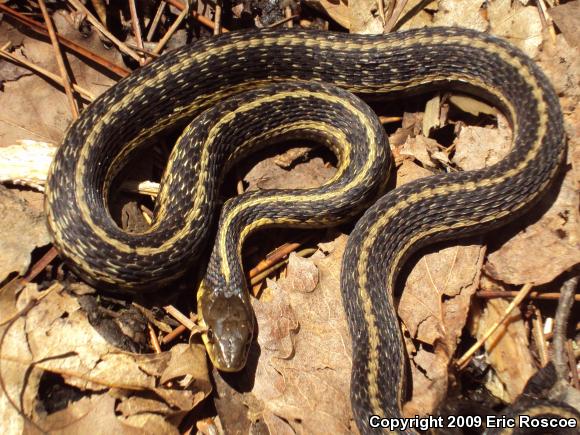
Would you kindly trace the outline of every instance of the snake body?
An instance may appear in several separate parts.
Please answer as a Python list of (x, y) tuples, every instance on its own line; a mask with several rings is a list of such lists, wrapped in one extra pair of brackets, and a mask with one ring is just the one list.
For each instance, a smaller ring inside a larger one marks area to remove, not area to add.
[[(528, 210), (548, 187), (561, 164), (565, 149), (563, 123), (557, 96), (545, 76), (533, 62), (509, 43), (485, 34), (457, 28), (431, 28), (377, 36), (336, 34), (323, 32), (271, 30), (226, 35), (197, 42), (158, 59), (117, 84), (96, 100), (70, 128), (49, 172), (46, 201), (49, 225), (55, 244), (66, 261), (87, 281), (101, 287), (137, 292), (164, 286), (183, 276), (205, 244), (215, 211), (220, 178), (237, 160), (258, 147), (300, 135), (328, 145), (340, 160), (337, 176), (318, 189), (250, 193), (228, 201), (221, 211), (216, 240), (198, 295), (198, 312), (208, 332), (203, 336), (212, 362), (221, 370), (234, 371), (243, 368), (253, 332), (253, 319), (240, 260), (241, 245), (248, 234), (260, 228), (276, 226), (321, 227), (349, 220), (383, 191), (390, 163), (384, 132), (366, 105), (342, 89), (364, 97), (450, 86), (484, 94), (504, 111), (514, 127), (512, 151), (500, 163), (480, 171), (452, 173), (423, 178), (386, 194), (365, 212), (350, 236), (342, 264), (341, 287), (353, 345), (351, 399), (357, 425), (362, 433), (370, 432), (369, 416), (400, 417), (405, 363), (404, 352), (392, 295), (397, 276), (407, 258), (421, 246), (441, 240), (480, 233), (504, 224)], [(169, 129), (202, 115), (186, 127), (170, 157), (156, 206), (156, 217), (150, 230), (140, 234), (128, 234), (119, 229), (108, 213), (106, 200), (110, 185), (123, 166), (141, 148)]]

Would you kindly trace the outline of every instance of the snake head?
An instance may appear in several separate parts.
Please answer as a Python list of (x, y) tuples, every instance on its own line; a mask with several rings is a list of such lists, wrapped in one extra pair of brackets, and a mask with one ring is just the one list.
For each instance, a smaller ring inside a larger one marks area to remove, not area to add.
[(198, 313), (202, 324), (206, 329), (202, 336), (208, 354), (214, 366), (222, 371), (231, 372), (239, 371), (245, 366), (253, 336), (254, 326), (254, 318), (249, 306), (250, 302), (237, 295), (227, 296), (220, 292), (211, 292), (202, 285), (198, 299)]

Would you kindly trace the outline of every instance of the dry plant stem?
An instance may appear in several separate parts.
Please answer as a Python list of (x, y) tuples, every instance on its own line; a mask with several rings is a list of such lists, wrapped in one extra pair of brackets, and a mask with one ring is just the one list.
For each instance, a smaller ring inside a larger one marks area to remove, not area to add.
[(150, 323), (147, 323), (150, 340), (155, 353), (161, 353), (162, 351), (157, 336), (153, 327)]
[[(260, 291), (262, 282), (275, 271), (282, 268), (288, 264), (288, 259), (286, 259), (270, 267), (261, 273), (255, 276), (250, 280), (250, 284), (252, 287), (252, 295), (257, 298)], [(305, 257), (313, 254), (319, 249), (315, 248), (308, 248), (297, 252), (296, 255), (300, 257)]]
[(43, 15), (48, 31), (56, 58), (57, 64), (60, 72), (61, 78), (70, 107), (72, 115), (74, 119), (78, 118), (78, 108), (71, 87), (71, 81), (69, 76), (63, 59), (55, 29), (45, 4), (44, 0), (39, 0), (39, 5)]
[[(129, 6), (131, 17), (131, 21), (132, 27), (136, 42), (136, 45), (142, 50), (144, 49), (139, 19), (137, 13), (136, 5), (135, 4), (135, 0), (129, 0)], [(142, 67), (147, 61), (143, 57), (139, 56), (139, 62)]]
[(548, 28), (548, 32), (549, 32), (552, 43), (556, 43), (556, 34), (553, 22), (547, 11), (546, 5), (544, 0), (537, 0), (538, 9), (541, 21), (544, 28)]
[(164, 337), (163, 338), (161, 343), (165, 345), (168, 344), (174, 340), (186, 331), (189, 330), (183, 325), (179, 325), (172, 331)]
[(272, 254), (262, 261), (248, 272), (248, 276), (250, 279), (254, 277), (264, 271), (270, 267), (275, 264), (287, 255), (301, 246), (301, 243), (290, 243), (284, 245), (272, 252)]
[(568, 361), (570, 369), (572, 385), (577, 389), (580, 389), (580, 385), (578, 373), (577, 369), (575, 352), (574, 352), (572, 339), (566, 342), (566, 349), (568, 357)]
[(189, 3), (187, 3), (185, 8), (181, 11), (177, 18), (153, 50), (153, 54), (158, 55), (163, 49), (169, 40), (173, 35), (180, 25), (183, 20), (187, 15), (189, 11)]
[(197, 329), (197, 328), (194, 322), (182, 313), (177, 309), (171, 305), (169, 305), (164, 307), (165, 311), (186, 327), (191, 330), (193, 330)]
[(286, 6), (284, 10), (285, 18), (289, 20), (287, 23), (287, 27), (289, 28), (293, 28), (293, 22), (291, 18), (293, 14), (292, 15), (292, 10), (290, 6)]
[(556, 312), (554, 324), (553, 347), (553, 361), (559, 381), (567, 380), (568, 373), (569, 369), (567, 361), (565, 345), (566, 345), (566, 331), (575, 297), (576, 289), (578, 285), (579, 275), (574, 275), (563, 283), (560, 294), (561, 295)]
[(288, 17), (286, 17), (284, 18), (271, 24), (272, 25), (266, 26), (269, 28), (274, 28), (279, 26), (289, 21), (291, 21), (298, 18), (300, 16), (298, 15), (292, 15)]
[(128, 55), (138, 62), (141, 58), (136, 52), (132, 50), (125, 44), (108, 31), (98, 19), (78, 0), (67, 0), (77, 11), (84, 13), (86, 17), (89, 22), (100, 32), (106, 37), (110, 40), (118, 47), (120, 51)]
[(379, 116), (379, 120), (381, 123), (382, 124), (386, 124), (398, 122), (402, 121), (403, 118), (398, 116), (386, 117), (388, 116)]
[[(196, 10), (191, 10), (191, 14), (195, 20), (213, 30), (215, 27), (215, 23), (207, 18), (203, 16), (198, 14)], [(173, 6), (177, 8), (181, 11), (185, 9), (184, 4), (178, 0), (166, 0), (166, 2)], [(221, 31), (223, 33), (229, 32), (229, 30), (222, 26)]]
[[(515, 291), (497, 291), (489, 290), (491, 291), (484, 290), (486, 291), (479, 291), (474, 294), (478, 297), (486, 299), (497, 298), (509, 298), (517, 296), (519, 292)], [(561, 293), (547, 293), (534, 291), (528, 294), (528, 298), (532, 299), (545, 300), (557, 300), (561, 298)], [(580, 301), (580, 295), (573, 295), (574, 301)]]
[(221, 28), (222, 6), (222, 1), (220, 0), (216, 0), (215, 9), (215, 26), (213, 30), (213, 34), (218, 36), (221, 32)]
[[(21, 59), (14, 56), (6, 50), (7, 46), (11, 43), (7, 43), (4, 47), (0, 48), (0, 56), (2, 56), (21, 65), (23, 65), (36, 72), (63, 86), (64, 86), (63, 82), (61, 77), (25, 59)], [(74, 83), (72, 85), (73, 90), (77, 92), (80, 96), (89, 102), (92, 102), (95, 98), (95, 96), (87, 90), (78, 85)]]
[(489, 338), (505, 321), (513, 310), (516, 307), (520, 304), (530, 291), (533, 285), (528, 283), (524, 285), (512, 302), (508, 306), (499, 320), (495, 322), (473, 346), (456, 362), (456, 366), (461, 370), (467, 365), (473, 355)]
[(533, 326), (532, 328), (534, 341), (538, 352), (541, 368), (547, 365), (549, 361), (548, 350), (547, 345), (543, 331), (544, 328), (541, 311), (536, 308), (535, 310), (535, 315), (533, 319)]
[(107, 23), (106, 21), (107, 15), (106, 10), (106, 6), (104, 3), (105, 0), (91, 0), (91, 4), (92, 4), (94, 9), (98, 16), (101, 23), (102, 22), (106, 27)]
[(146, 38), (147, 41), (151, 41), (159, 23), (167, 4), (164, 0), (161, 0), (155, 15), (148, 32)]
[[(124, 77), (130, 74), (131, 72), (95, 54), (81, 46), (58, 34), (57, 36), (61, 44), (77, 54), (97, 63), (120, 77)], [(19, 13), (1, 3), (0, 4), (0, 12), (5, 13), (14, 19), (27, 26), (33, 30), (44, 35), (49, 35), (46, 26), (31, 19), (22, 14)]]
[(385, 34), (391, 32), (394, 28), (398, 20), (408, 1), (409, 0), (392, 0), (395, 4), (393, 11), (384, 27)]
[(384, 26), (386, 22), (385, 11), (384, 4), (384, 0), (377, 0), (378, 6), (379, 14), (381, 18), (383, 25)]
[(58, 255), (58, 251), (52, 245), (51, 248), (43, 255), (39, 261), (34, 264), (28, 272), (22, 279), (26, 283), (30, 282), (52, 262)]

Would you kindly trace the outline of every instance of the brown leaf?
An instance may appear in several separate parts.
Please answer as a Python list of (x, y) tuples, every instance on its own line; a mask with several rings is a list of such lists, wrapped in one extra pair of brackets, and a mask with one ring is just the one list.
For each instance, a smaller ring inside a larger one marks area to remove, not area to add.
[[(119, 410), (132, 426), (146, 423), (149, 427), (168, 428), (167, 419), (171, 416), (173, 425), (205, 398), (211, 389), (207, 373), (205, 350), (201, 344), (178, 344), (169, 351), (158, 354), (133, 354), (120, 351), (107, 343), (88, 322), (85, 314), (79, 307), (77, 300), (66, 293), (51, 292), (23, 317), (17, 319), (6, 338), (2, 347), (3, 375), (11, 387), (9, 393), (12, 398), (25, 397), (24, 410), (28, 415), (30, 409), (34, 409), (38, 394), (36, 384), (28, 379), (27, 369), (35, 362), (33, 374), (45, 370), (62, 375), (65, 382), (83, 390), (100, 391), (113, 388), (120, 402)], [(21, 307), (32, 297), (39, 296), (31, 291), (20, 295), (16, 304)], [(148, 394), (148, 400), (141, 400), (139, 394)], [(19, 370), (10, 373), (12, 365)], [(32, 389), (33, 395), (24, 394)], [(6, 398), (0, 394), (0, 401)]]
[[(530, 346), (527, 338), (528, 332), (517, 307), (511, 314), (507, 323), (499, 327), (497, 331), (485, 342), (487, 361), (494, 369), (494, 375), (487, 379), (486, 386), (491, 393), (508, 403), (512, 402), (523, 390), (528, 380), (536, 371), (530, 351)], [(473, 335), (478, 339), (483, 336), (486, 332), (502, 315), (510, 302), (502, 299), (489, 299), (483, 309), (476, 304), (474, 311), (471, 330)]]
[(433, 24), (439, 26), (457, 26), (482, 31), (487, 30), (488, 24), (484, 16), (481, 12), (482, 7), (486, 0), (441, 0), (439, 3), (439, 9), (434, 17)]
[(472, 126), (463, 126), (454, 143), (456, 150), (452, 160), (460, 168), (464, 170), (475, 170), (490, 166), (496, 163), (505, 157), (511, 148), (511, 132), (505, 117), (498, 115), (498, 128), (487, 128)]
[(498, 0), (488, 4), (488, 13), (491, 32), (495, 35), (507, 39), (509, 42), (518, 47), (531, 57), (535, 57), (543, 40), (542, 33), (542, 23), (536, 7), (528, 6), (523, 6), (519, 3), (512, 3), (511, 0)]
[(580, 1), (576, 0), (550, 8), (550, 15), (568, 42), (570, 44), (580, 49)]
[(0, 214), (2, 218), (2, 230), (0, 234), (0, 282), (4, 281), (10, 274), (16, 272), (21, 275), (27, 271), (31, 259), (30, 254), (35, 248), (47, 245), (50, 241), (43, 213), (33, 210), (25, 200), (21, 199), (17, 193), (0, 185)]
[[(466, 322), (471, 298), (478, 286), (480, 272), (485, 250), (481, 245), (463, 245), (444, 248), (437, 252), (426, 254), (417, 263), (408, 276), (398, 309), (399, 316), (412, 337), (419, 341), (418, 349), (415, 353), (413, 343), (406, 344), (412, 357), (413, 392), (411, 401), (405, 405), (406, 415), (425, 414), (433, 413), (442, 398), (447, 394), (447, 368), (454, 353), (462, 330)], [(427, 343), (428, 347), (423, 347), (421, 343)]]
[(422, 164), (425, 167), (435, 167), (436, 165), (430, 155), (438, 150), (438, 144), (435, 140), (422, 136), (417, 136), (413, 138), (407, 138), (403, 146), (400, 150), (400, 154), (403, 156), (408, 156), (412, 157)]
[[(570, 267), (580, 262), (578, 225), (579, 225), (577, 188), (573, 171), (569, 170), (566, 175), (561, 186), (554, 186), (535, 209), (541, 213), (540, 219), (528, 226), (506, 242), (497, 250), (489, 254), (485, 269), (486, 274), (497, 280), (516, 285), (532, 282), (538, 285), (550, 282)], [(534, 216), (525, 218), (533, 223)], [(545, 211), (546, 206), (550, 208)]]
[(306, 162), (295, 165), (291, 172), (281, 168), (277, 165), (275, 158), (269, 158), (256, 164), (244, 179), (249, 185), (248, 190), (281, 188), (286, 189), (303, 189), (321, 186), (335, 174), (336, 168), (326, 166), (321, 158), (313, 158)]
[[(278, 285), (271, 284), (271, 299), (255, 301), (254, 307), (260, 330), (258, 340), (261, 350), (252, 394), (263, 402), (264, 412), (286, 420), (295, 432), (316, 434), (327, 433), (346, 433), (352, 430), (349, 388), (351, 357), (350, 341), (339, 289), (340, 263), (346, 240), (346, 236), (341, 236), (336, 241), (333, 251), (327, 258), (314, 261), (320, 273), (320, 281), (314, 292), (281, 291)], [(286, 343), (294, 341), (294, 354), (288, 359)], [(271, 429), (277, 428), (280, 422), (271, 416), (265, 420), (272, 425)], [(279, 337), (277, 343), (271, 339)], [(292, 328), (298, 324), (300, 329)]]
[(349, 29), (350, 27), (351, 17), (348, 5), (348, 0), (306, 0), (305, 3), (317, 10), (327, 13), (330, 17), (344, 28)]
[(41, 427), (47, 431), (56, 431), (60, 434), (67, 435), (73, 435), (84, 432), (90, 427), (91, 434), (100, 435), (120, 434), (125, 435), (142, 433), (139, 429), (125, 424), (116, 416), (115, 407), (116, 399), (108, 394), (105, 393), (88, 397), (84, 397), (77, 401), (71, 403), (64, 409), (49, 415), (40, 422)]

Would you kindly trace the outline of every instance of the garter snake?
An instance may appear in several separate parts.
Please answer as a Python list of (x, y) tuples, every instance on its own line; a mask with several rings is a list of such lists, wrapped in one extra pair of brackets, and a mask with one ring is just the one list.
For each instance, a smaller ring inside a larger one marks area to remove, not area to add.
[[(221, 177), (237, 160), (259, 146), (298, 136), (310, 138), (331, 147), (340, 161), (337, 176), (318, 189), (253, 192), (231, 199), (222, 207), (210, 261), (198, 293), (198, 312), (207, 330), (203, 337), (211, 360), (220, 370), (233, 371), (243, 368), (255, 327), (239, 256), (242, 243), (249, 233), (261, 228), (280, 226), (313, 227), (335, 225), (355, 216), (383, 190), (391, 161), (382, 128), (363, 103), (338, 87), (364, 97), (450, 86), (483, 94), (505, 112), (513, 126), (512, 150), (501, 162), (484, 170), (444, 174), (421, 179), (384, 195), (364, 213), (350, 236), (342, 264), (341, 286), (353, 344), (351, 399), (356, 422), (362, 433), (370, 432), (369, 415), (400, 416), (405, 359), (391, 293), (402, 264), (417, 248), (436, 241), (483, 232), (504, 224), (529, 209), (551, 183), (563, 159), (565, 147), (562, 117), (557, 96), (540, 69), (520, 51), (504, 41), (482, 33), (456, 28), (431, 28), (377, 36), (277, 30), (228, 34), (198, 42), (156, 59), (104, 93), (70, 127), (52, 165), (47, 184), (46, 206), (52, 239), (65, 260), (81, 277), (97, 286), (134, 292), (162, 287), (181, 277), (195, 264), (197, 252), (204, 247), (213, 219)], [(198, 117), (183, 132), (170, 157), (157, 201), (155, 221), (147, 232), (129, 235), (117, 227), (107, 209), (108, 192), (118, 172), (137, 152), (165, 132)]]

